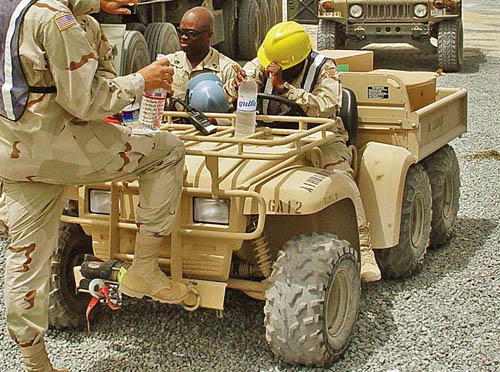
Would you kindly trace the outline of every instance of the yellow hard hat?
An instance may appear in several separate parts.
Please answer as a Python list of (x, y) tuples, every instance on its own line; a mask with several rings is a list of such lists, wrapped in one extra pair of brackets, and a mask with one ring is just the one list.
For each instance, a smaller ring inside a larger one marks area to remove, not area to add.
[(297, 23), (292, 21), (277, 23), (267, 33), (264, 40), (257, 53), (257, 58), (262, 65), (266, 67), (272, 62), (279, 64), (284, 70), (294, 66), (305, 60), (312, 50), (312, 46), (311, 39), (304, 27)]

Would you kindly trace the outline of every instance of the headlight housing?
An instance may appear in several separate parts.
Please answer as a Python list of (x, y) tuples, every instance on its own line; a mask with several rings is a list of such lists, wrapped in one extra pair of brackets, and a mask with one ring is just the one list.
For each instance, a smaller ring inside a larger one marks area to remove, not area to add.
[(95, 189), (91, 189), (89, 192), (89, 212), (99, 214), (110, 214), (111, 200), (111, 192), (108, 190)]
[(229, 225), (229, 213), (230, 201), (227, 199), (215, 199), (195, 197), (193, 200), (193, 218), (194, 222), (199, 223), (209, 223), (214, 224)]
[(361, 5), (355, 4), (350, 7), (349, 12), (352, 18), (360, 18), (363, 14), (363, 8)]
[(414, 15), (417, 17), (422, 18), (427, 16), (428, 10), (427, 5), (425, 4), (416, 4), (414, 7)]

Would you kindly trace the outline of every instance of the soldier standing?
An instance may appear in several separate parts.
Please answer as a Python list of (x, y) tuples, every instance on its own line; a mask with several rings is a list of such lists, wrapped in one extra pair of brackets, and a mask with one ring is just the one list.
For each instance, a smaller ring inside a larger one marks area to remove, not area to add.
[[(282, 22), (272, 27), (268, 32), (258, 52), (257, 58), (247, 63), (232, 82), (233, 86), (237, 88), (246, 77), (245, 70), (254, 70), (257, 83), (264, 92), (281, 96), (297, 103), (308, 116), (315, 117), (336, 118), (336, 114), (342, 101), (342, 88), (334, 61), (313, 51), (310, 37), (305, 29), (296, 22)], [(346, 145), (348, 134), (343, 125), (341, 119), (337, 117), (335, 130), (336, 138), (334, 142), (321, 147), (324, 161), (324, 168), (344, 173), (350, 181), (353, 189), (358, 196), (353, 202), (356, 209), (360, 242), (361, 258), (361, 279), (366, 282), (381, 280), (381, 273), (376, 262), (372, 248), (368, 225), (358, 188), (354, 180), (354, 172), (350, 165), (352, 158), (352, 152)], [(263, 114), (274, 114), (267, 111), (271, 108), (264, 103)]]
[(166, 132), (143, 132), (103, 122), (102, 118), (118, 112), (141, 97), (143, 90), (162, 88), (170, 90), (173, 71), (167, 60), (158, 61), (129, 76), (118, 77), (113, 66), (111, 48), (96, 21), (87, 15), (100, 9), (117, 14), (128, 14), (128, 10), (119, 7), (138, 0), (1, 0), (0, 30), (0, 178), (3, 183), (3, 193), (7, 207), (8, 245), (6, 258), (5, 293), (7, 329), (20, 348), (28, 372), (55, 372), (45, 350), (43, 338), (48, 326), (48, 308), (50, 259), (58, 240), (58, 227), (63, 205), (65, 185), (97, 183), (113, 180), (138, 178), (140, 195), (137, 210), (137, 232), (134, 262), (122, 281), (122, 292), (137, 297), (147, 296), (165, 303), (180, 303), (189, 295), (186, 284), (169, 280), (158, 268), (159, 249), (165, 236), (170, 235), (179, 203), (183, 177), (184, 145), (178, 138)]

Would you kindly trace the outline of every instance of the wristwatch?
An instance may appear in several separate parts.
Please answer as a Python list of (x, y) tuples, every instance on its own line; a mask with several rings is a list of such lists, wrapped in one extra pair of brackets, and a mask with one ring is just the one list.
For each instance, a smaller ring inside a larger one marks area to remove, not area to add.
[(284, 88), (278, 92), (276, 92), (280, 95), (282, 95), (288, 93), (288, 90), (289, 92), (291, 86), (288, 82), (284, 82), (283, 84)]

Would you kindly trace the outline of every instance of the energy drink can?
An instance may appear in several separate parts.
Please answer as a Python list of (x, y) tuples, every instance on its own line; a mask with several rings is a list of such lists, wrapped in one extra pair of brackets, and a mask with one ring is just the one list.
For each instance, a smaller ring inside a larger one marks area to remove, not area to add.
[(127, 127), (134, 128), (138, 127), (139, 123), (139, 118), (140, 106), (138, 103), (134, 103), (127, 106), (123, 108), (122, 113), (122, 118), (123, 122)]

